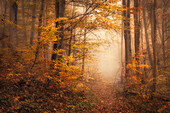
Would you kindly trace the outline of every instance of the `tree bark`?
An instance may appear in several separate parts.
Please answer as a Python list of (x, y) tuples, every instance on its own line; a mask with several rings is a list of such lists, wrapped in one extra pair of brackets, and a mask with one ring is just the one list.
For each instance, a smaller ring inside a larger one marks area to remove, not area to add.
[(165, 20), (166, 20), (165, 16), (166, 8), (166, 4), (165, 0), (163, 0), (163, 5), (162, 9), (163, 7), (162, 12), (162, 48), (163, 58), (164, 68), (166, 65), (166, 59), (165, 46), (165, 32), (166, 28), (164, 27), (166, 26), (165, 23), (166, 25)]
[[(43, 48), (41, 46), (40, 37), (41, 33), (42, 32), (38, 31), (38, 37), (37, 48), (36, 49), (34, 62), (31, 68), (32, 70), (34, 66), (35, 65), (38, 58), (39, 52), (40, 52), (40, 48)], [(44, 8), (44, 4), (45, 4), (44, 0), (41, 0), (41, 7), (39, 17), (39, 23), (38, 27), (40, 28), (41, 27), (43, 23), (42, 20)]]
[[(126, 17), (127, 14), (126, 11), (123, 11), (123, 17), (124, 17), (123, 21), (124, 25), (123, 24), (124, 28), (124, 33), (125, 47), (125, 74), (129, 72), (128, 71), (126, 68), (126, 67), (128, 63), (128, 48), (127, 44), (128, 46), (127, 37), (127, 24), (126, 19), (127, 15)], [(123, 8), (126, 8), (126, 0), (123, 0), (122, 5), (123, 3)]]
[(138, 58), (139, 52), (140, 38), (140, 27), (139, 12), (139, 1), (138, 0), (134, 0), (134, 6), (136, 13), (135, 15), (134, 13), (134, 25), (135, 25), (134, 29), (135, 33), (134, 31), (135, 43), (135, 57), (137, 62), (139, 63), (139, 56)]
[(33, 45), (34, 36), (35, 34), (34, 29), (35, 31), (35, 27), (36, 13), (36, 0), (33, 0), (33, 5), (34, 3), (32, 11), (32, 19), (31, 32), (30, 41), (30, 45)]
[(124, 91), (127, 92), (128, 88), (127, 90), (126, 85), (128, 82), (128, 78), (126, 78), (130, 75), (130, 71), (131, 70), (127, 69), (127, 66), (130, 62), (132, 58), (131, 49), (131, 40), (130, 25), (130, 10), (128, 8), (130, 8), (130, 0), (123, 0), (122, 3), (123, 3), (123, 7), (128, 9), (129, 10), (123, 11), (124, 21), (124, 32), (125, 48), (125, 71), (124, 86)]
[[(122, 23), (121, 36), (121, 56), (120, 54), (121, 58), (121, 68), (122, 66), (121, 73), (121, 84), (125, 83), (124, 82), (124, 81), (123, 78), (124, 80), (123, 75), (124, 66), (123, 55), (123, 51), (124, 51), (123, 47), (123, 43), (124, 31), (124, 20), (122, 18)], [(123, 14), (125, 12), (122, 12), (122, 16)]]
[(132, 55), (131, 44), (131, 37), (130, 24), (130, 10), (129, 10), (131, 2), (129, 1), (131, 0), (127, 0), (127, 9), (128, 7), (127, 14), (127, 29), (128, 43), (128, 53), (129, 59), (128, 57), (128, 62), (129, 64), (132, 59)]
[[(59, 0), (56, 0), (55, 3), (55, 10), (56, 18), (59, 18), (60, 17), (59, 12), (59, 6), (60, 8)], [(55, 41), (53, 46), (53, 50), (57, 50), (58, 48), (58, 41), (59, 40)], [(58, 54), (54, 53), (53, 52), (51, 60), (56, 60), (57, 59), (57, 55)], [(56, 24), (56, 28), (58, 28), (59, 23), (57, 21)], [(56, 36), (56, 38), (57, 38), (57, 37)]]
[(10, 27), (10, 29), (9, 40), (13, 47), (16, 47), (18, 43), (17, 34), (17, 14), (18, 6), (16, 2), (17, 1), (10, 0), (10, 9), (9, 13), (11, 13), (9, 15), (11, 23), (12, 21), (13, 23)]
[(84, 38), (83, 43), (84, 49), (83, 47), (83, 52), (82, 65), (82, 69), (84, 72), (85, 68), (85, 61), (86, 49), (85, 50), (86, 44), (86, 34), (87, 32), (85, 27), (84, 32)]
[[(125, 69), (126, 67), (125, 71), (125, 75), (126, 73), (125, 78), (130, 74), (128, 73), (130, 73), (128, 69), (126, 68), (128, 64), (129, 62), (130, 64), (130, 60), (132, 56), (131, 55), (131, 41), (130, 26), (130, 10), (126, 10), (128, 11), (123, 11), (123, 15), (125, 19), (124, 20), (124, 33), (125, 47)], [(125, 9), (126, 7), (129, 8), (130, 6), (130, 0), (123, 0), (123, 5)]]
[(27, 32), (26, 28), (25, 15), (25, 9), (24, 4), (25, 4), (24, 0), (20, 1), (22, 2), (22, 20), (24, 32), (23, 35), (24, 33), (24, 38), (26, 41), (27, 42), (28, 42), (27, 37), (27, 35), (26, 30)]
[[(2, 48), (5, 48), (6, 46), (6, 44), (4, 40), (2, 40), (8, 37), (5, 32), (6, 31), (6, 27), (7, 27), (5, 24), (6, 17), (7, 9), (7, 1), (4, 0), (1, 5), (3, 5), (4, 2), (4, 10), (3, 8), (2, 10), (3, 7), (1, 7), (1, 11), (3, 12), (1, 12), (2, 16), (1, 14), (2, 18), (1, 17), (2, 21), (1, 19), (3, 25), (2, 26), (2, 34), (0, 38), (0, 40), (2, 44)], [(1, 25), (0, 24), (0, 26), (1, 26)]]
[(152, 69), (153, 65), (152, 57), (151, 53), (149, 41), (148, 28), (147, 30), (148, 26), (146, 25), (148, 25), (146, 20), (146, 16), (145, 7), (144, 0), (143, 1), (143, 19), (144, 25), (145, 37), (147, 49), (147, 51), (148, 55), (147, 53), (151, 67)]
[(151, 24), (152, 22), (151, 29), (152, 35), (152, 39), (153, 53), (153, 78), (152, 93), (152, 99), (154, 96), (155, 91), (156, 93), (156, 84), (157, 80), (156, 82), (157, 73), (157, 69), (156, 71), (157, 65), (156, 60), (157, 62), (156, 57), (156, 28), (157, 30), (156, 21), (156, 0), (153, 0), (152, 15), (153, 13), (152, 17), (152, 21)]

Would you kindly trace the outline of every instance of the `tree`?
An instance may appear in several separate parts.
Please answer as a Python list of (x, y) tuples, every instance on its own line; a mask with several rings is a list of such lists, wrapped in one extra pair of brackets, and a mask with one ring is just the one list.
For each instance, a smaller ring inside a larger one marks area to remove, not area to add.
[(156, 36), (157, 38), (156, 33), (157, 28), (156, 23), (156, 0), (153, 1), (152, 14), (153, 14), (152, 17), (151, 27), (152, 33), (152, 40), (153, 54), (153, 79), (152, 94), (152, 99), (154, 94), (156, 91), (156, 84), (157, 70), (157, 65), (156, 61), (157, 63), (156, 56)]
[(32, 19), (31, 32), (30, 41), (30, 45), (33, 45), (33, 43), (35, 32), (35, 27), (36, 13), (36, 2), (38, 1), (34, 0), (31, 2), (33, 3), (32, 14)]
[(139, 53), (140, 39), (140, 25), (139, 10), (139, 0), (134, 0), (134, 6), (135, 10), (134, 19), (134, 26), (135, 24), (134, 30), (135, 44), (135, 56), (136, 60), (138, 63), (139, 65), (139, 55), (138, 57)]
[[(37, 37), (38, 41), (37, 39), (37, 45), (35, 54), (35, 58), (32, 66), (31, 69), (33, 69), (34, 65), (35, 65), (39, 55), (40, 49), (41, 47), (42, 49), (40, 39), (41, 32), (39, 30), (38, 32), (38, 39)], [(42, 19), (44, 8), (44, 0), (41, 0), (41, 5), (40, 9), (39, 20), (38, 19), (39, 22), (38, 27), (40, 28), (42, 25)]]
[[(64, 30), (63, 26), (64, 24), (61, 20), (60, 24), (59, 22), (56, 22), (56, 28), (60, 27), (58, 26), (61, 25), (60, 32), (60, 36), (59, 34), (60, 38), (59, 36), (60, 39), (54, 42), (53, 49), (53, 50), (57, 50), (58, 49), (59, 50), (63, 48), (64, 34)], [(60, 18), (64, 17), (65, 9), (65, 0), (56, 0), (55, 3), (55, 8), (56, 18)], [(53, 53), (52, 56), (52, 58), (50, 59), (55, 60), (59, 60), (60, 59), (61, 61), (62, 56), (61, 55), (59, 56), (55, 53)]]
[(147, 54), (149, 58), (149, 61), (152, 68), (153, 64), (152, 57), (151, 53), (149, 41), (148, 28), (148, 24), (146, 20), (147, 16), (146, 18), (146, 7), (144, 7), (145, 6), (147, 5), (143, 3), (145, 2), (143, 1), (142, 0), (143, 6), (143, 21), (144, 25), (145, 37), (147, 49), (147, 53), (149, 54)]
[(25, 18), (25, 5), (23, 4), (25, 4), (24, 0), (20, 1), (22, 2), (22, 22), (23, 20), (22, 24), (23, 22), (24, 33), (24, 37), (27, 43), (28, 41), (27, 42), (28, 38), (27, 40), (27, 35), (26, 31), (27, 31), (26, 27), (25, 23), (26, 25)]
[[(130, 0), (123, 0), (123, 7), (127, 9), (128, 10), (123, 11), (124, 21), (124, 33), (125, 47), (125, 81), (127, 82), (123, 83), (126, 85), (128, 80), (127, 79), (128, 75), (129, 77), (130, 72), (127, 68), (127, 65), (130, 63), (132, 55), (131, 52), (131, 40), (130, 25), (130, 9), (129, 11), (130, 5)], [(126, 90), (127, 92), (127, 89), (123, 89)]]
[(1, 30), (2, 28), (1, 32), (2, 31), (0, 35), (0, 40), (2, 44), (2, 48), (5, 48), (6, 45), (4, 41), (2, 40), (8, 38), (8, 35), (7, 37), (5, 30), (6, 32), (7, 27), (5, 23), (7, 17), (6, 12), (7, 14), (7, 1), (5, 1), (3, 0), (0, 5), (2, 5), (0, 7), (2, 8), (0, 10), (2, 11), (0, 15), (1, 22), (0, 20), (1, 24), (0, 25), (2, 27)]
[(18, 10), (17, 12), (18, 8), (18, 3), (17, 5), (16, 1), (11, 0), (9, 1), (10, 5), (10, 9), (9, 13), (10, 21), (13, 23), (10, 27), (10, 32), (9, 39), (10, 43), (12, 43), (14, 47), (17, 46), (18, 42), (17, 33), (17, 16)]

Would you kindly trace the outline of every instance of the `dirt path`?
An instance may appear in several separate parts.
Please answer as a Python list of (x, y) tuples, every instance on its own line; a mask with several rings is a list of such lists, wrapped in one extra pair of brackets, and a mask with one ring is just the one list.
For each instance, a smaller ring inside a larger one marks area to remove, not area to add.
[(98, 83), (92, 86), (92, 89), (98, 98), (100, 102), (97, 107), (92, 110), (91, 113), (135, 113), (132, 106), (131, 106), (127, 103), (124, 101), (123, 96), (122, 96), (119, 94), (117, 94), (115, 89), (113, 85), (109, 83), (105, 82), (102, 82)]

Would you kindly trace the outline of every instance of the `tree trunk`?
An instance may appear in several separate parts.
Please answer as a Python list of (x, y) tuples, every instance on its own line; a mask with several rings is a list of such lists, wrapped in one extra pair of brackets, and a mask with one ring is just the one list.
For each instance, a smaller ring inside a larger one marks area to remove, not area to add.
[[(75, 32), (75, 29), (74, 28), (71, 28), (70, 32), (71, 35), (69, 40), (69, 50), (68, 50), (68, 56), (70, 56), (72, 52), (72, 43), (75, 40), (74, 38), (76, 37), (74, 37), (74, 32)], [(72, 2), (72, 17), (74, 17), (74, 13), (75, 13), (75, 7), (74, 7), (74, 2)], [(74, 56), (74, 50), (73, 50), (73, 56)], [(67, 65), (69, 65), (69, 63)], [(73, 48), (73, 49), (75, 49)]]
[[(125, 84), (124, 89), (124, 91), (127, 92), (127, 89), (125, 88), (127, 83), (128, 83), (128, 79), (126, 78), (130, 75), (130, 71), (131, 70), (127, 69), (127, 65), (129, 64), (132, 57), (131, 54), (132, 56), (131, 51), (131, 41), (130, 26), (130, 10), (126, 10), (128, 11), (123, 11), (124, 21), (124, 33), (125, 47), (125, 73), (124, 86)], [(125, 8), (127, 8), (125, 7), (130, 8), (130, 0), (123, 0), (123, 7)]]
[[(124, 83), (123, 78), (123, 73), (124, 67), (123, 54), (124, 49), (123, 48), (123, 44), (124, 30), (124, 20), (122, 18), (122, 23), (121, 36), (121, 56), (120, 54), (121, 58), (121, 68), (122, 66), (121, 73), (121, 84), (123, 84)], [(122, 16), (123, 14), (125, 12), (122, 12)]]
[(165, 56), (166, 58), (165, 49), (165, 29), (166, 31), (165, 26), (165, 21), (166, 17), (165, 19), (166, 6), (164, 5), (166, 5), (164, 1), (163, 3), (162, 16), (162, 48), (163, 58), (164, 68), (166, 65), (166, 60)]
[(156, 67), (157, 69), (156, 56), (156, 28), (157, 30), (156, 21), (156, 0), (154, 0), (153, 6), (152, 9), (152, 15), (153, 13), (152, 17), (152, 21), (151, 24), (152, 22), (151, 29), (152, 35), (152, 39), (153, 53), (153, 78), (152, 93), (152, 99), (154, 95), (154, 94), (156, 91), (156, 80), (157, 72)]
[[(123, 13), (124, 18), (125, 16), (124, 25), (124, 32), (125, 46), (125, 69), (126, 67), (125, 74), (126, 74), (125, 77), (127, 77), (130, 73), (128, 69), (126, 68), (132, 57), (131, 50), (131, 41), (130, 26), (130, 10), (125, 11)], [(130, 0), (123, 0), (123, 4), (124, 8), (127, 6), (128, 9), (130, 6)]]
[(140, 38), (140, 28), (139, 13), (139, 1), (138, 0), (134, 0), (134, 6), (136, 13), (135, 15), (134, 13), (134, 25), (135, 25), (134, 29), (135, 33), (134, 31), (135, 43), (135, 57), (137, 62), (139, 63), (139, 56), (138, 58), (139, 52)]
[[(58, 49), (60, 49), (58, 50), (63, 49), (64, 33), (64, 26), (63, 28), (64, 24), (62, 20), (60, 23), (61, 28), (60, 29), (61, 33), (60, 31), (60, 38), (62, 39), (59, 40), (59, 44)], [(64, 17), (65, 9), (65, 0), (60, 0), (59, 5), (60, 3), (59, 12), (60, 17)], [(62, 57), (62, 55), (60, 55), (59, 58), (60, 60)]]
[[(59, 32), (59, 36), (60, 40), (59, 38), (58, 40), (54, 42), (53, 49), (53, 51), (59, 50), (63, 49), (64, 33), (64, 26), (63, 28), (64, 24), (63, 21), (59, 21), (61, 22), (56, 22), (56, 28), (60, 27)], [(56, 18), (64, 17), (65, 9), (65, 0), (56, 0), (55, 3), (55, 8)], [(58, 53), (60, 54), (56, 53), (53, 53), (51, 59), (52, 60), (59, 62), (57, 63), (60, 64), (62, 62), (62, 58), (63, 52)], [(58, 69), (56, 71), (56, 75), (59, 76), (60, 76), (59, 73), (61, 71), (60, 66), (61, 65), (58, 65)], [(54, 69), (54, 62), (51, 66), (52, 69)], [(58, 38), (57, 36), (56, 38)]]
[[(128, 48), (127, 44), (128, 46), (127, 37), (127, 24), (126, 20), (127, 22), (126, 18), (127, 16), (125, 15), (127, 15), (126, 11), (123, 11), (124, 23), (123, 21), (124, 25), (123, 24), (124, 28), (124, 33), (125, 47), (125, 74), (128, 73), (128, 69), (127, 71), (126, 67), (128, 63)], [(126, 8), (126, 0), (123, 0), (123, 8)]]
[[(60, 17), (59, 12), (59, 6), (60, 8), (59, 0), (56, 0), (55, 3), (55, 9), (56, 19)], [(53, 50), (57, 50), (58, 46), (58, 41), (55, 41), (53, 46)], [(54, 53), (53, 52), (51, 60), (56, 60), (57, 59), (57, 55), (58, 54)], [(57, 21), (56, 24), (56, 28), (58, 28), (59, 23)], [(57, 38), (57, 37), (56, 36), (56, 38)]]
[(35, 31), (35, 27), (36, 13), (36, 0), (33, 0), (33, 5), (34, 3), (32, 10), (32, 20), (31, 31), (30, 44), (31, 45), (33, 45), (34, 36), (35, 34), (34, 29)]
[(83, 47), (83, 52), (82, 65), (82, 69), (84, 72), (85, 66), (85, 61), (86, 49), (85, 50), (86, 44), (86, 32), (87, 34), (86, 29), (85, 27), (84, 32), (84, 38), (83, 43), (84, 49)]
[[(41, 46), (40, 37), (41, 33), (42, 32), (38, 31), (38, 41), (36, 50), (34, 62), (31, 69), (33, 68), (36, 63), (36, 61), (37, 61), (40, 50), (42, 47)], [(45, 4), (44, 0), (41, 0), (41, 7), (39, 17), (39, 23), (38, 28), (40, 28), (41, 27), (43, 23), (42, 20), (44, 8), (44, 4)]]
[(13, 47), (16, 47), (18, 43), (17, 34), (17, 14), (18, 6), (16, 2), (17, 1), (10, 0), (10, 9), (9, 13), (11, 13), (9, 15), (11, 23), (12, 21), (13, 23), (10, 27), (10, 29), (9, 40)]
[(148, 25), (146, 21), (146, 16), (145, 7), (144, 0), (143, 1), (143, 19), (144, 25), (145, 37), (147, 49), (147, 51), (148, 55), (147, 53), (151, 67), (152, 69), (153, 65), (152, 57), (151, 53), (149, 41), (148, 28), (147, 30), (148, 26), (146, 25)]
[(73, 33), (73, 29), (71, 29), (70, 33), (71, 31), (71, 35), (69, 41), (69, 45), (68, 56), (72, 55), (71, 54), (72, 48), (72, 41), (73, 35), (72, 37)]
[[(4, 0), (2, 3), (4, 3), (4, 10), (2, 9), (3, 7), (1, 7), (1, 12), (2, 10), (1, 14), (2, 12), (2, 20), (1, 20), (3, 25), (2, 28), (2, 35), (0, 36), (0, 40), (2, 44), (2, 48), (5, 48), (6, 46), (6, 44), (4, 40), (2, 40), (8, 37), (5, 32), (6, 30), (6, 26), (4, 22), (6, 18), (7, 8), (7, 1)], [(1, 5), (2, 5), (2, 4), (1, 3)], [(0, 26), (1, 26), (1, 25), (0, 24)]]
[(23, 35), (24, 33), (24, 38), (27, 44), (28, 41), (27, 36), (26, 30), (27, 32), (26, 28), (25, 15), (25, 9), (24, 4), (25, 4), (24, 0), (22, 0), (22, 22), (24, 31)]
[[(127, 29), (128, 43), (128, 53), (129, 59), (128, 57), (128, 62), (129, 64), (132, 59), (132, 55), (131, 44), (131, 38), (130, 25), (130, 11), (131, 10), (127, 10)], [(127, 8), (129, 9), (130, 7), (130, 2), (131, 4), (130, 0), (127, 0)]]

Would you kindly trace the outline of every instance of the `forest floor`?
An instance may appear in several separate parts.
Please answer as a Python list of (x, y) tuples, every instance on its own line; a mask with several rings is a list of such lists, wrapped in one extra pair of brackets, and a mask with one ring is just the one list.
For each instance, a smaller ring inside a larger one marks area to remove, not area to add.
[(90, 113), (136, 113), (133, 107), (124, 99), (122, 94), (118, 93), (117, 92), (115, 86), (112, 86), (114, 85), (108, 82), (98, 82), (93, 85), (92, 86), (92, 90), (98, 98), (99, 100), (99, 104), (93, 109), (92, 109)]

